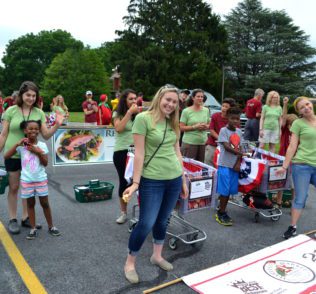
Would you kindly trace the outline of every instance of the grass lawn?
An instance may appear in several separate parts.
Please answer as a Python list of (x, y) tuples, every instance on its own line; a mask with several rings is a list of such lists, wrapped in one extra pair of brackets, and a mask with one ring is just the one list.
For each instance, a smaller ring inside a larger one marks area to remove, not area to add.
[(83, 124), (84, 120), (84, 113), (82, 112), (71, 112), (69, 113), (69, 117), (68, 121), (71, 122), (82, 122)]

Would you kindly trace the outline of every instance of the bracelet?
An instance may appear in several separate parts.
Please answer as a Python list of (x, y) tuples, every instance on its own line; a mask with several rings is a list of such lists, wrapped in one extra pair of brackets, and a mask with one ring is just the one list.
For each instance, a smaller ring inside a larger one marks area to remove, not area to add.
[(139, 187), (139, 182), (133, 181), (133, 184), (137, 184)]

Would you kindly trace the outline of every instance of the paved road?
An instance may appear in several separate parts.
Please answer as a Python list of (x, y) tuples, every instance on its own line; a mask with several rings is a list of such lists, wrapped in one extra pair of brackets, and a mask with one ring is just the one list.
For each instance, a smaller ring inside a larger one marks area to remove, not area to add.
[[(193, 212), (185, 215), (187, 220), (207, 233), (207, 240), (195, 247), (181, 243), (175, 251), (166, 246), (165, 257), (174, 264), (175, 269), (168, 274), (150, 264), (151, 242), (149, 237), (145, 243), (138, 259), (137, 269), (141, 279), (141, 283), (137, 285), (130, 285), (125, 279), (123, 273), (123, 266), (127, 252), (127, 244), (129, 236), (127, 224), (118, 225), (114, 222), (118, 214), (117, 188), (118, 182), (113, 164), (106, 165), (48, 168), (50, 199), (55, 225), (61, 230), (62, 236), (57, 238), (49, 235), (40, 206), (36, 207), (38, 219), (44, 226), (37, 239), (32, 241), (25, 240), (28, 230), (22, 230), (22, 233), (13, 237), (14, 242), (48, 293), (140, 293), (144, 290), (177, 278), (236, 258), (282, 241), (281, 235), (288, 226), (290, 220), (289, 209), (284, 209), (284, 214), (278, 222), (273, 222), (268, 219), (261, 218), (258, 224), (254, 222), (254, 215), (248, 211), (234, 206), (229, 206), (230, 213), (235, 222), (234, 227), (224, 227), (217, 224), (212, 216), (214, 212), (208, 209)], [(102, 180), (113, 182), (116, 187), (111, 200), (93, 203), (82, 204), (75, 201), (73, 188), (73, 184), (84, 184), (95, 178)], [(7, 294), (22, 294), (28, 291), (0, 242), (0, 293)], [(316, 216), (315, 212), (316, 204), (315, 189), (311, 188), (309, 200), (304, 215), (299, 225), (299, 232), (305, 232), (316, 228)], [(0, 195), (0, 220), (6, 227), (8, 218), (6, 199), (5, 195)], [(195, 293), (183, 284), (179, 284), (160, 291), (159, 293)], [(19, 206), (19, 217), (21, 211)]]

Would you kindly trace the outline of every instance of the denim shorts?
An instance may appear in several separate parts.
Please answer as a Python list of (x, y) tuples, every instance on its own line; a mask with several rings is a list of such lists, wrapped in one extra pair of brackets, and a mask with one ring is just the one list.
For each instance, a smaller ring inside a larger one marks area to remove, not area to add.
[(310, 184), (314, 185), (315, 188), (316, 186), (316, 167), (310, 165), (304, 164), (292, 164), (292, 175), (295, 193), (295, 195), (292, 203), (292, 207), (296, 209), (302, 209), (305, 207), (306, 201), (308, 197), (309, 186)]

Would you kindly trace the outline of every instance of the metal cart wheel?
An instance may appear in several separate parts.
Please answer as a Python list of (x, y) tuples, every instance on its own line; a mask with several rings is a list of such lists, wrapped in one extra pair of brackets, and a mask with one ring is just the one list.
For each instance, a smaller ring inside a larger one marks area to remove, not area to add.
[(280, 218), (280, 216), (271, 216), (271, 221), (278, 221)]
[(128, 232), (131, 233), (137, 224), (137, 221), (132, 219), (132, 220), (129, 221), (128, 228)]
[(258, 212), (256, 212), (254, 218), (256, 223), (260, 222), (259, 221), (259, 216), (260, 216)]
[(170, 238), (168, 243), (170, 248), (170, 249), (175, 250), (176, 250), (177, 246), (177, 239), (175, 237), (171, 237), (173, 238)]

